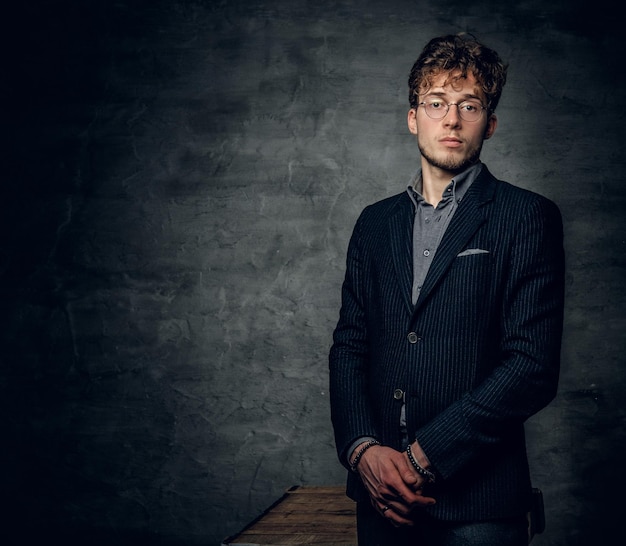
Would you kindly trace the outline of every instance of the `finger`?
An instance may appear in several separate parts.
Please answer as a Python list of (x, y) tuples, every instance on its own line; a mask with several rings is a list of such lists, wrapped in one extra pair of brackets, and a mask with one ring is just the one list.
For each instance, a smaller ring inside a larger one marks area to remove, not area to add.
[(408, 462), (404, 468), (399, 469), (400, 474), (403, 480), (407, 485), (411, 486), (424, 480), (413, 468), (409, 466)]
[(412, 487), (406, 486), (408, 485), (402, 480), (398, 483), (393, 484), (393, 498), (391, 495), (387, 500), (397, 500), (405, 504), (410, 505), (418, 501), (421, 494), (420, 492)]
[(421, 506), (427, 506), (435, 503), (435, 499), (423, 496), (423, 488), (425, 484), (424, 479), (420, 476), (413, 480), (415, 477), (412, 470), (407, 469), (406, 473), (401, 475), (402, 479), (402, 483), (396, 483), (394, 489), (395, 494), (406, 504), (413, 505), (417, 504)]
[(407, 506), (402, 502), (383, 501), (377, 508), (380, 514), (385, 516), (388, 511), (392, 511), (402, 517), (406, 517), (411, 513), (411, 508)]
[(436, 499), (432, 497), (424, 495), (421, 486), (415, 490), (405, 488), (400, 488), (392, 493), (380, 495), (377, 499), (381, 506), (388, 505), (392, 506), (398, 513), (409, 514), (416, 506), (421, 507), (431, 506), (436, 503)]
[(422, 507), (432, 506), (432, 505), (436, 504), (436, 499), (432, 497), (424, 496), (421, 491), (416, 495), (416, 498), (414, 502), (415, 505)]
[[(402, 520), (403, 525), (408, 520), (412, 518), (412, 514), (415, 510), (424, 506), (428, 506), (435, 500), (421, 496), (413, 503), (406, 503), (401, 499), (392, 501), (390, 500), (381, 500), (373, 501), (374, 507), (381, 515), (387, 515), (393, 520)], [(393, 511), (400, 519), (392, 517), (389, 511)], [(417, 503), (422, 503), (421, 505)]]
[(402, 526), (412, 526), (414, 522), (404, 514), (398, 512), (398, 507), (395, 505), (385, 505), (380, 508), (379, 513), (392, 524), (397, 527)]

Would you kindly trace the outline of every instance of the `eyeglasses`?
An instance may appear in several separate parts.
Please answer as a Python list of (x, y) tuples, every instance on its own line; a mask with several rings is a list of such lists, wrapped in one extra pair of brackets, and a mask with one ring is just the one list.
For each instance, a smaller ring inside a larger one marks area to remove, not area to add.
[(457, 106), (460, 118), (465, 121), (470, 122), (477, 122), (481, 117), (483, 112), (486, 108), (477, 100), (467, 100), (460, 103), (449, 103), (437, 98), (431, 98), (418, 103), (424, 107), (425, 114), (432, 119), (443, 119), (448, 113), (450, 106), (454, 105)]

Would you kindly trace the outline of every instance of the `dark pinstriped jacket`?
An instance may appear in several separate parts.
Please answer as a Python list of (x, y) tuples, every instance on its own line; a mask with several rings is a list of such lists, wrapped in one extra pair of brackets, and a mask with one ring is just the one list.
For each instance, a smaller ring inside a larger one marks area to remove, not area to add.
[[(563, 313), (564, 269), (562, 223), (558, 208), (549, 199), (495, 179), (485, 166), (456, 211), (436, 253), (415, 307), (411, 301), (413, 204), (405, 192), (367, 207), (358, 219), (348, 249), (346, 274), (342, 289), (342, 305), (329, 357), (331, 408), (337, 451), (344, 465), (348, 447), (360, 436), (374, 436), (386, 445), (400, 449), (399, 419), (404, 396), (409, 437), (416, 437), (433, 465), (438, 479), (428, 492), (439, 502), (427, 510), (436, 518), (452, 520), (476, 520), (520, 514), (528, 508), (531, 490), (523, 422), (550, 402), (555, 397), (558, 382)], [(354, 500), (365, 500), (367, 495), (357, 475), (349, 472), (347, 492)]]

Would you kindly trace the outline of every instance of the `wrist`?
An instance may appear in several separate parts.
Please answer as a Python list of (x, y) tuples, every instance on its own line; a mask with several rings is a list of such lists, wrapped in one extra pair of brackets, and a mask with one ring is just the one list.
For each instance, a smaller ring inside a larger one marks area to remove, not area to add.
[(360, 461), (366, 451), (372, 447), (381, 445), (379, 441), (374, 439), (372, 439), (359, 444), (354, 451), (349, 461), (351, 472), (357, 472), (357, 468)]
[[(435, 474), (428, 468), (430, 464), (426, 462), (424, 467), (417, 459), (412, 450), (411, 444), (407, 445), (406, 453), (409, 461), (415, 470), (426, 482), (430, 483), (434, 483), (436, 479)], [(424, 454), (424, 458), (422, 459), (428, 461)], [(417, 444), (418, 450), (420, 446)]]
[(416, 439), (410, 446), (413, 456), (417, 462), (420, 466), (426, 469), (430, 468), (431, 464), (428, 458)]

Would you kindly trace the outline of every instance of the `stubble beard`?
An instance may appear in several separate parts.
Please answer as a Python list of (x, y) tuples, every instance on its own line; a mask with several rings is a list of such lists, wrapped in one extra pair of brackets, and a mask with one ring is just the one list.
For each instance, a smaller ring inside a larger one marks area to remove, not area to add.
[(458, 174), (464, 171), (468, 168), (473, 165), (479, 160), (482, 149), (482, 143), (478, 146), (470, 151), (469, 155), (461, 157), (457, 157), (452, 153), (448, 154), (442, 158), (438, 158), (428, 152), (429, 151), (418, 142), (418, 148), (423, 158), (432, 166), (454, 174)]

